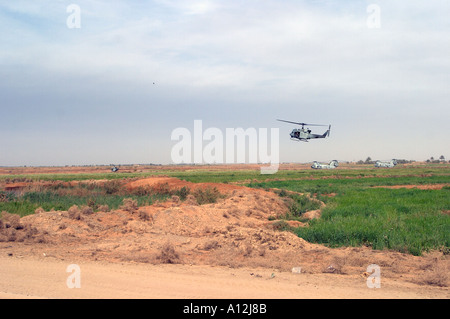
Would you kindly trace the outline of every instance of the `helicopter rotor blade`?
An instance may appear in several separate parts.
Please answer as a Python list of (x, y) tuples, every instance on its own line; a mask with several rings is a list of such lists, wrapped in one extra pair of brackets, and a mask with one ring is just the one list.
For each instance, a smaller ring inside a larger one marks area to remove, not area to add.
[(300, 125), (305, 126), (305, 125), (308, 126), (326, 126), (328, 125), (315, 124), (303, 123), (299, 122), (295, 122), (283, 120), (278, 119), (278, 121), (286, 122), (288, 123)]
[(280, 121), (293, 124), (302, 125), (306, 125), (306, 123), (302, 123), (289, 121), (277, 119), (279, 121)]

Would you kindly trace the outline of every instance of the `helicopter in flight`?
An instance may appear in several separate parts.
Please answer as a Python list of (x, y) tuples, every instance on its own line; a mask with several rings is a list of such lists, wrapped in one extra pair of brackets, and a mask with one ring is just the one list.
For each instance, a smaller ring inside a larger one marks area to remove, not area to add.
[(391, 168), (397, 165), (397, 161), (394, 159), (390, 160), (392, 161), (386, 162), (378, 161), (375, 163), (375, 167), (380, 167)]
[(315, 124), (310, 124), (298, 122), (294, 122), (283, 120), (278, 119), (278, 121), (299, 125), (301, 125), (301, 129), (293, 129), (290, 134), (291, 139), (294, 140), (306, 142), (309, 142), (309, 139), (313, 139), (324, 138), (328, 137), (330, 134), (331, 125), (328, 126), (328, 130), (325, 133), (321, 134), (315, 134), (311, 133), (311, 129), (307, 128), (304, 127), (307, 126), (325, 126), (327, 125)]
[(338, 162), (337, 160), (333, 160), (328, 164), (326, 164), (320, 163), (316, 161), (315, 160), (311, 167), (311, 168), (316, 169), (333, 169), (337, 167), (338, 167)]
[(113, 172), (115, 172), (119, 171), (119, 169), (115, 164), (114, 167), (111, 168), (112, 173)]

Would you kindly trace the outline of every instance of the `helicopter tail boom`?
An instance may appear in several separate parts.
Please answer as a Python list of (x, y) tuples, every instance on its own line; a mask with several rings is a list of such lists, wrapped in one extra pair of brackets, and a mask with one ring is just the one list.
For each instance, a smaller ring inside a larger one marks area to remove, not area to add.
[(324, 134), (320, 135), (316, 135), (313, 137), (318, 138), (325, 138), (329, 136), (330, 134), (331, 125), (330, 124), (328, 129)]

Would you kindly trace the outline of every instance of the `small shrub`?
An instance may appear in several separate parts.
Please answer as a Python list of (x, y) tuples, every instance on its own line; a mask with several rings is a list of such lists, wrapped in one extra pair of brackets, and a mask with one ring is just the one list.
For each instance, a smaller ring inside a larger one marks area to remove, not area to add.
[(185, 203), (189, 205), (198, 205), (197, 199), (196, 199), (194, 195), (190, 194), (186, 197)]
[(216, 187), (213, 188), (209, 187), (204, 190), (200, 189), (195, 190), (193, 194), (197, 201), (199, 205), (211, 203), (215, 203), (222, 196)]
[(443, 287), (448, 287), (450, 282), (450, 278), (447, 265), (444, 263), (439, 263), (438, 264), (437, 259), (432, 266), (431, 264), (431, 271), (426, 274), (423, 278), (421, 283), (434, 286)]
[(190, 189), (188, 187), (184, 186), (182, 188), (175, 191), (175, 195), (179, 196), (179, 197), (182, 201), (186, 200), (186, 199), (190, 192)]
[(5, 228), (20, 229), (22, 228), (22, 225), (20, 223), (20, 216), (16, 214), (11, 214), (5, 211), (4, 210), (1, 214), (1, 217), (3, 221), (3, 225)]
[(140, 210), (139, 209), (138, 214), (139, 218), (144, 221), (148, 221), (153, 220), (152, 216), (147, 213), (147, 212)]
[(120, 210), (121, 209), (132, 213), (133, 212), (137, 211), (138, 207), (137, 200), (130, 198), (126, 198), (124, 199), (123, 200), (123, 204), (124, 205), (120, 206)]
[(82, 206), (81, 210), (81, 214), (85, 215), (89, 215), (93, 214), (93, 208), (89, 206)]
[(215, 240), (211, 240), (203, 244), (200, 248), (207, 251), (215, 249), (221, 246), (217, 243), (219, 242)]
[(0, 202), (7, 202), (9, 201), (6, 193), (0, 192)]
[(108, 205), (99, 205), (97, 209), (99, 210), (97, 211), (104, 212), (109, 212), (110, 210)]
[(174, 247), (170, 242), (166, 242), (162, 247), (160, 253), (157, 257), (157, 261), (158, 260), (162, 263), (174, 264), (179, 263), (179, 255), (176, 251)]
[(176, 195), (172, 195), (171, 200), (173, 203), (178, 204), (180, 203), (180, 197)]
[(289, 230), (290, 228), (289, 224), (284, 220), (279, 220), (275, 221), (271, 224), (272, 228), (272, 229), (282, 231)]
[(278, 192), (278, 194), (280, 197), (284, 197), (288, 196), (287, 191), (284, 189), (282, 189), (282, 190)]
[(163, 195), (170, 195), (171, 192), (169, 184), (167, 182), (165, 183), (160, 183), (154, 186), (153, 190), (156, 194)]
[(121, 189), (121, 182), (117, 180), (112, 180), (105, 182), (103, 185), (104, 191), (105, 189), (106, 194), (110, 195), (119, 193)]
[(138, 196), (143, 196), (150, 195), (152, 191), (150, 187), (148, 186), (140, 186), (129, 192), (133, 195)]
[(96, 203), (95, 199), (89, 198), (87, 202), (87, 207), (88, 205), (91, 209), (92, 207), (92, 210), (96, 210), (98, 206)]
[(81, 215), (79, 207), (76, 205), (72, 205), (68, 210), (68, 214), (69, 218), (77, 220), (79, 220), (81, 219)]
[(46, 211), (41, 207), (37, 207), (39, 208), (35, 209), (35, 214), (43, 213)]

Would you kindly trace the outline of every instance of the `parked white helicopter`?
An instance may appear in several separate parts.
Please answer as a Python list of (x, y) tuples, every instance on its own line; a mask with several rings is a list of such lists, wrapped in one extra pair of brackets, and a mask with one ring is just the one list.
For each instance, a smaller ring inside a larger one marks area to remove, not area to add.
[(376, 167), (380, 167), (391, 168), (397, 165), (397, 161), (395, 159), (391, 159), (393, 160), (386, 162), (388, 161), (376, 161), (375, 166)]
[(332, 160), (329, 164), (317, 163), (319, 162), (315, 161), (314, 162), (311, 167), (311, 168), (316, 169), (333, 169), (337, 167), (338, 167), (338, 161), (336, 160)]

